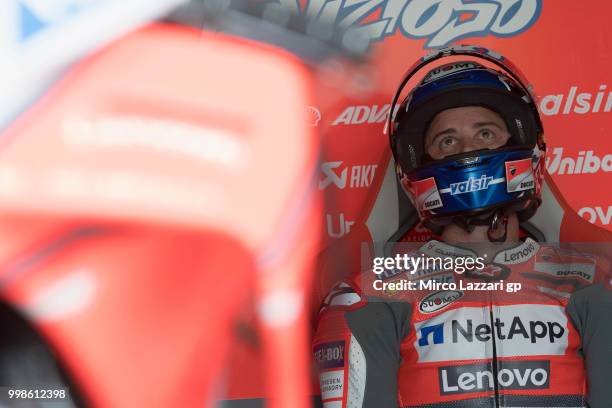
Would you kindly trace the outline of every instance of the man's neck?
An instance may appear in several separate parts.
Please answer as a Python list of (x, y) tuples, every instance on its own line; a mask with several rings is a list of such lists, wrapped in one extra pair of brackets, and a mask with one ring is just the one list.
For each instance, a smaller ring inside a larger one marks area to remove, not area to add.
[(475, 226), (474, 230), (469, 233), (456, 224), (449, 224), (443, 231), (441, 237), (443, 242), (454, 245), (468, 247), (480, 254), (492, 254), (504, 249), (515, 246), (520, 242), (519, 237), (519, 223), (516, 214), (511, 214), (508, 218), (506, 227), (500, 222), (496, 230), (492, 231), (491, 234), (496, 237), (501, 237), (504, 233), (504, 228), (506, 228), (506, 239), (502, 242), (491, 242), (489, 239), (488, 226)]

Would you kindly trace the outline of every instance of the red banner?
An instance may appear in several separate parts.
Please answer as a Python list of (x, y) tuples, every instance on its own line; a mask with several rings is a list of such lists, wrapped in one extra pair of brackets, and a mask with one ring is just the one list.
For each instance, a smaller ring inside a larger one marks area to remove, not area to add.
[(335, 19), (336, 24), (355, 27), (373, 43), (377, 82), (352, 99), (315, 107), (313, 112), (324, 139), (326, 151), (321, 168), (319, 187), (330, 197), (326, 207), (325, 228), (331, 240), (342, 237), (365, 221), (362, 213), (367, 206), (368, 190), (385, 169), (382, 165), (387, 153), (387, 137), (383, 133), (385, 119), (390, 109), (390, 100), (405, 70), (430, 49), (451, 44), (476, 44), (495, 50), (514, 62), (534, 86), (545, 127), (547, 146), (547, 169), (574, 211), (590, 222), (611, 230), (612, 210), (611, 189), (612, 152), (608, 141), (612, 116), (612, 87), (609, 76), (612, 60), (609, 21), (612, 5), (604, 0), (587, 2), (554, 2), (547, 0), (430, 0), (376, 0), (356, 2), (340, 2), (329, 0), (309, 0), (301, 4), (301, 11), (314, 19)]

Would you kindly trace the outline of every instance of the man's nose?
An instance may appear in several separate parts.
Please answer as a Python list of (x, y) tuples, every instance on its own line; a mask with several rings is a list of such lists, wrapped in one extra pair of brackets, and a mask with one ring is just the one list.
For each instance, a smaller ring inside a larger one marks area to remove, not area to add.
[(461, 140), (461, 152), (463, 153), (472, 151), (477, 150), (477, 146), (475, 146), (471, 139), (466, 137), (462, 137)]
[(475, 150), (472, 146), (468, 144), (464, 144), (462, 149), (462, 153), (469, 152)]

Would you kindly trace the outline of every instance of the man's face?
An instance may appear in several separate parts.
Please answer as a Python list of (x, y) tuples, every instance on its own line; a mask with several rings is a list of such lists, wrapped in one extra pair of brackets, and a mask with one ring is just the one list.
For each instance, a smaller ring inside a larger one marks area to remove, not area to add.
[(500, 115), (486, 108), (475, 106), (469, 106), (444, 110), (435, 116), (426, 133), (425, 142), (425, 149), (431, 158), (438, 160), (455, 154), (483, 149), (495, 149), (505, 145), (510, 137), (506, 124)]

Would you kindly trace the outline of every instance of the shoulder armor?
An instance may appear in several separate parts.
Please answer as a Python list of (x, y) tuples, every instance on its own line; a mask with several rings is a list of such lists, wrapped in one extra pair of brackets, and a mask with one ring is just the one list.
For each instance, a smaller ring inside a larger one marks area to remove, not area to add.
[(333, 287), (328, 295), (324, 299), (319, 310), (319, 314), (330, 308), (346, 308), (362, 302), (362, 296), (351, 285), (345, 282), (340, 282)]

